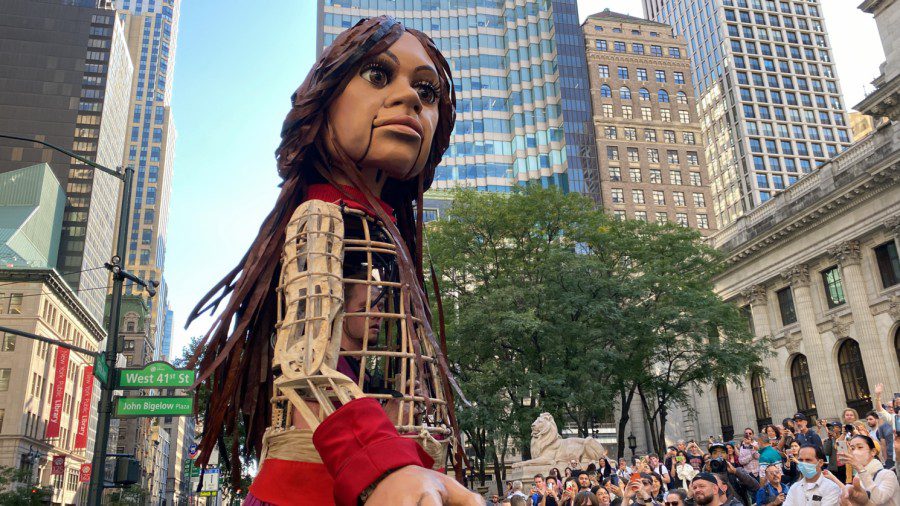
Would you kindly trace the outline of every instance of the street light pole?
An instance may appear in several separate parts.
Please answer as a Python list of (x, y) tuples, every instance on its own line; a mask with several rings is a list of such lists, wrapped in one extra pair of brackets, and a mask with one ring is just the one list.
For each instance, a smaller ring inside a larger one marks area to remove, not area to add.
[(105, 358), (109, 372), (107, 384), (102, 387), (98, 407), (98, 422), (96, 431), (88, 500), (88, 506), (100, 506), (104, 484), (106, 454), (111, 420), (113, 383), (117, 381), (117, 372), (115, 366), (118, 350), (119, 321), (124, 277), (121, 271), (127, 249), (127, 237), (130, 213), (130, 204), (134, 169), (126, 166), (123, 179), (124, 185), (119, 217), (119, 224), (116, 254), (113, 258), (113, 286), (111, 296), (106, 352)]
[[(105, 360), (109, 371), (107, 382), (101, 382), (101, 396), (98, 405), (98, 422), (95, 439), (91, 476), (89, 487), (88, 506), (100, 506), (104, 487), (104, 472), (112, 410), (112, 395), (117, 379), (115, 364), (118, 352), (119, 320), (124, 279), (129, 278), (147, 287), (143, 281), (124, 270), (123, 262), (127, 251), (127, 236), (129, 224), (131, 195), (134, 171), (130, 166), (122, 170), (113, 170), (63, 148), (41, 141), (25, 137), (0, 134), (0, 138), (35, 143), (53, 149), (77, 160), (95, 169), (115, 177), (123, 182), (123, 192), (118, 219), (119, 223), (116, 254), (107, 266), (113, 273), (113, 288), (112, 288)], [(152, 296), (155, 291), (152, 287), (148, 287)]]

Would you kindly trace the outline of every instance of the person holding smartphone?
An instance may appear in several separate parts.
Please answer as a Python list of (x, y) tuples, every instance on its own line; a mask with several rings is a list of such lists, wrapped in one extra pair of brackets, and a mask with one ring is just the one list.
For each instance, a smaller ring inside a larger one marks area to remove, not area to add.
[(789, 489), (789, 485), (781, 482), (783, 474), (779, 466), (768, 466), (765, 472), (765, 485), (758, 490), (755, 497), (757, 506), (779, 506), (785, 501)]

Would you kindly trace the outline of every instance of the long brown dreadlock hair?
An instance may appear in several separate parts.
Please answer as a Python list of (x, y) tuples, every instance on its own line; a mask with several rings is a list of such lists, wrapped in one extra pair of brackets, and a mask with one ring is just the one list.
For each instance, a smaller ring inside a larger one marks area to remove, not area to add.
[[(273, 382), (271, 341), (277, 321), (276, 289), (280, 273), (280, 261), (287, 223), (294, 210), (305, 200), (307, 186), (318, 181), (334, 182), (333, 174), (338, 173), (362, 192), (398, 247), (398, 259), (401, 282), (410, 287), (410, 306), (416, 314), (423, 316), (423, 327), (435, 350), (440, 350), (430, 326), (430, 313), (423, 287), (422, 258), (422, 195), (431, 185), (436, 168), (448, 146), (455, 119), (455, 98), (449, 65), (430, 38), (422, 32), (405, 27), (391, 17), (381, 16), (362, 20), (339, 35), (320, 57), (304, 81), (291, 97), (292, 107), (284, 122), (281, 133), (282, 141), (276, 152), (278, 171), (283, 180), (274, 208), (265, 219), (257, 236), (240, 262), (200, 300), (189, 316), (186, 326), (205, 312), (215, 313), (221, 303), (228, 299), (189, 363), (189, 367), (199, 366), (199, 375), (194, 387), (204, 384), (209, 387), (210, 397), (206, 406), (198, 463), (206, 464), (217, 441), (224, 458), (227, 454), (233, 480), (240, 480), (238, 417), (243, 418), (246, 434), (245, 455), (261, 453), (263, 433), (270, 423)], [(340, 149), (326, 120), (326, 111), (368, 59), (387, 50), (405, 32), (417, 37), (438, 71), (440, 84), (438, 103), (439, 117), (428, 158), (421, 174), (410, 181), (386, 180), (381, 198), (396, 210), (396, 226), (377, 202), (376, 198), (364, 183), (358, 168)], [(453, 382), (445, 357), (440, 353), (439, 362), (447, 387)], [(233, 435), (231, 448), (224, 448), (221, 435)], [(330, 159), (326, 143), (331, 143), (338, 159)]]

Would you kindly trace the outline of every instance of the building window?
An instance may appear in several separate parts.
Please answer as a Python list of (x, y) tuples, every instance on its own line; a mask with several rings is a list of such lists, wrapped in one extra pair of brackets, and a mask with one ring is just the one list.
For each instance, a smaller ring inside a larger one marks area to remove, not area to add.
[(701, 179), (701, 174), (698, 172), (690, 172), (689, 175), (690, 180), (690, 184), (693, 186), (702, 186)]
[(682, 111), (678, 111), (679, 119), (680, 123), (681, 123), (685, 124), (690, 123), (690, 116), (688, 111), (686, 111), (680, 110)]
[(608, 146), (607, 149), (607, 156), (608, 160), (619, 160), (619, 156), (618, 149), (616, 146)]
[(666, 78), (665, 71), (661, 70), (656, 70), (655, 73), (656, 82), (662, 83), (666, 83)]
[(633, 203), (638, 204), (644, 204), (645, 202), (644, 198), (644, 194), (642, 190), (632, 190), (632, 199)]
[(697, 207), (705, 207), (705, 199), (704, 194), (700, 193), (693, 193), (693, 202), (696, 208)]
[(680, 48), (674, 47), (669, 47), (669, 56), (673, 58), (679, 58), (681, 57)]
[(605, 138), (610, 139), (616, 139), (617, 137), (617, 128), (613, 126), (607, 126), (605, 127), (604, 128), (604, 132)]
[(655, 45), (651, 45), (651, 55), (660, 57), (663, 55), (661, 46)]
[(629, 175), (632, 182), (642, 182), (642, 178), (641, 171), (639, 168), (630, 168), (629, 171)]
[(11, 368), (4, 368), (0, 370), (0, 392), (4, 392), (8, 391), (9, 387), (10, 378), (11, 372)]
[(653, 129), (645, 129), (644, 132), (645, 132), (644, 139), (645, 141), (650, 142), (656, 142), (657, 140), (657, 135), (655, 130)]
[[(651, 183), (660, 184), (662, 183), (662, 175), (661, 170), (657, 169), (650, 169), (650, 175), (649, 179)], [(656, 157), (658, 163), (658, 151)]]
[(637, 79), (640, 81), (644, 81), (644, 82), (648, 81), (648, 77), (647, 70), (644, 68), (637, 68), (636, 71), (637, 75)]
[[(629, 127), (625, 127), (623, 130), (624, 139), (633, 141), (637, 140), (637, 129)], [(623, 106), (623, 114), (625, 113), (624, 108), (630, 106)]]
[(782, 323), (785, 326), (796, 322), (797, 320), (793, 300), (791, 287), (786, 287), (776, 292)]
[(626, 45), (624, 42), (618, 41), (614, 41), (614, 52), (621, 53), (627, 52), (626, 51)]
[(652, 193), (653, 200), (656, 205), (664, 206), (666, 203), (665, 195), (663, 191), (657, 190), (653, 190)]
[(608, 85), (604, 84), (600, 86), (600, 93), (601, 97), (607, 98), (611, 98), (612, 96), (611, 89)]
[(651, 163), (658, 164), (659, 162), (659, 153), (658, 149), (654, 148), (649, 148), (647, 149), (647, 153), (648, 161)]
[(727, 387), (724, 383), (721, 382), (716, 385), (716, 393), (723, 440), (730, 441), (734, 436), (734, 429), (732, 419), (730, 403)]
[(667, 150), (667, 160), (668, 164), (673, 165), (678, 165), (679, 163), (679, 159), (678, 152), (675, 150)]
[(641, 114), (642, 120), (648, 121), (652, 121), (652, 111), (650, 107), (641, 107)]
[(671, 111), (668, 109), (660, 109), (660, 119), (665, 122), (671, 122)]
[(895, 241), (892, 240), (873, 249), (874, 250), (881, 278), (884, 289), (900, 283), (900, 260), (898, 260), (898, 254)]
[(829, 308), (833, 308), (846, 302), (843, 289), (840, 271), (836, 265), (821, 272), (825, 290), (826, 298)]
[(622, 108), (622, 117), (625, 119), (632, 119), (633, 117), (633, 111), (632, 106), (628, 105), (623, 105)]
[(603, 117), (605, 117), (609, 118), (613, 117), (613, 108), (612, 104), (602, 104), (602, 113)]
[(805, 355), (799, 354), (793, 358), (790, 369), (793, 388), (798, 411), (812, 417), (817, 417), (816, 406), (809, 368)]
[(639, 158), (639, 153), (638, 148), (627, 147), (627, 151), (628, 161), (633, 163), (637, 163), (640, 161)]
[(621, 179), (621, 175), (620, 168), (618, 167), (611, 167), (607, 170), (609, 170), (609, 174), (611, 182), (612, 181), (620, 181)]
[(669, 96), (667, 91), (663, 89), (659, 89), (661, 90), (658, 90), (658, 102), (663, 103), (668, 103), (669, 101)]
[(614, 213), (614, 218), (619, 221), (624, 221), (626, 218), (626, 211), (624, 210), (614, 210), (613, 215)]
[(647, 212), (645, 211), (635, 211), (635, 220), (644, 221), (642, 222), (647, 222)]
[(679, 191), (675, 191), (672, 193), (673, 203), (677, 206), (685, 206), (686, 202), (684, 192)]
[(666, 212), (657, 212), (655, 213), (656, 219), (656, 223), (662, 225), (667, 223), (668, 221), (668, 216)]
[(631, 94), (630, 89), (626, 86), (622, 86), (619, 91), (620, 95), (620, 99), (631, 99)]
[(676, 93), (676, 103), (684, 105), (686, 105), (688, 102), (687, 96), (684, 92), (680, 91)]
[(16, 337), (14, 334), (6, 333), (0, 333), (0, 352), (11, 352), (15, 351), (16, 341)]
[(10, 300), (9, 305), (9, 314), (21, 314), (21, 310), (23, 294), (19, 293), (12, 293), (9, 297)]
[(621, 67), (621, 66), (617, 68), (617, 75), (619, 79), (628, 79), (629, 77), (628, 68), (626, 67)]
[(675, 185), (681, 185), (682, 183), (682, 176), (680, 171), (674, 170), (670, 170), (669, 175), (670, 173), (670, 184)]
[(709, 224), (708, 217), (706, 214), (698, 214), (697, 217), (697, 224), (698, 228), (703, 229), (707, 229), (709, 228)]
[(599, 65), (598, 67), (599, 77), (604, 78), (609, 78), (609, 67), (606, 65)]
[(606, 40), (601, 40), (599, 39), (595, 41), (595, 45), (596, 49), (604, 51), (608, 50), (608, 45)]
[(759, 373), (753, 373), (751, 376), (751, 390), (758, 429), (762, 430), (763, 427), (772, 423), (771, 415), (767, 393), (763, 379)]
[(858, 342), (852, 339), (847, 339), (839, 346), (838, 357), (838, 363), (844, 390), (847, 406), (857, 410), (861, 414), (870, 411), (872, 407), (871, 397), (869, 392), (866, 374)]
[(622, 189), (618, 188), (613, 188), (611, 191), (612, 203), (624, 203), (624, 193)]
[(673, 72), (673, 79), (676, 85), (677, 84), (685, 84), (684, 76), (683, 72), (679, 72), (675, 71), (677, 72)]

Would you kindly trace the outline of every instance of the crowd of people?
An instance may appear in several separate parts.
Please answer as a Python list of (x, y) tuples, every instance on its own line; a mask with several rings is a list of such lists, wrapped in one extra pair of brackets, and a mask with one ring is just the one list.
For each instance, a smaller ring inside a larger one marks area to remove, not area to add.
[(614, 462), (605, 458), (585, 465), (574, 460), (562, 471), (553, 467), (546, 476), (538, 473), (527, 491), (520, 481), (508, 482), (505, 494), (493, 494), (487, 505), (534, 506), (691, 506), (695, 505), (760, 506), (835, 505), (900, 506), (900, 486), (894, 457), (900, 450), (900, 396), (889, 405), (881, 404), (882, 386), (877, 385), (873, 398), (877, 410), (866, 413), (864, 419), (852, 408), (844, 409), (840, 420), (819, 420), (811, 423), (806, 414), (799, 413), (777, 425), (767, 425), (758, 433), (752, 428), (745, 429), (741, 438), (725, 442), (709, 439), (703, 447), (695, 441), (678, 440), (662, 457), (653, 453), (627, 461), (623, 457)]

